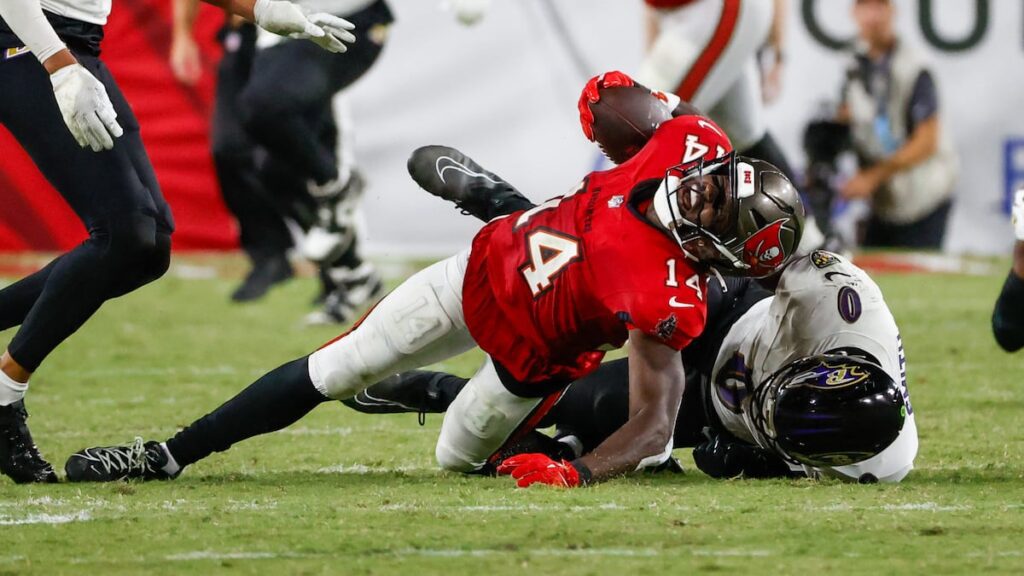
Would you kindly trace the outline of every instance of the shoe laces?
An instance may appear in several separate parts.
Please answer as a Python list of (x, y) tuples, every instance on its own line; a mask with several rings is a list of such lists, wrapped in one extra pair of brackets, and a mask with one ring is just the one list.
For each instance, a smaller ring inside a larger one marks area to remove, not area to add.
[(136, 470), (140, 476), (150, 470), (143, 439), (137, 436), (131, 445), (105, 448), (91, 452), (91, 456), (102, 466), (107, 474), (116, 471), (125, 473), (130, 477)]

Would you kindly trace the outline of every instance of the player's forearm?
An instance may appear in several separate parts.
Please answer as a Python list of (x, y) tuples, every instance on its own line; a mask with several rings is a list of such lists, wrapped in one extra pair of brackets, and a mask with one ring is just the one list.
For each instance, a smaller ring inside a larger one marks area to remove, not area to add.
[(629, 374), (629, 420), (589, 454), (578, 461), (589, 470), (593, 480), (602, 480), (661, 463), (670, 453), (675, 424), (685, 385), (685, 374), (678, 351), (665, 345), (658, 339), (639, 330), (631, 330), (629, 340), (630, 347)]
[(184, 37), (191, 38), (193, 27), (197, 17), (199, 0), (174, 0), (173, 7), (173, 35), (175, 38)]
[(937, 117), (933, 117), (921, 123), (915, 130), (910, 138), (903, 146), (888, 158), (878, 164), (878, 169), (883, 173), (883, 178), (887, 179), (896, 174), (909, 169), (926, 160), (935, 154), (938, 148), (939, 134), (939, 125)]
[(223, 9), (233, 14), (241, 17), (251, 22), (255, 22), (254, 7), (257, 0), (202, 0), (206, 3)]
[(602, 481), (636, 471), (646, 459), (657, 459), (666, 453), (673, 436), (674, 422), (654, 415), (652, 411), (632, 418), (594, 450), (577, 461), (591, 472), (591, 481)]
[(0, 0), (0, 14), (14, 33), (47, 69), (51, 73), (64, 66), (75, 63), (75, 59), (66, 48), (44, 15), (38, 0)]

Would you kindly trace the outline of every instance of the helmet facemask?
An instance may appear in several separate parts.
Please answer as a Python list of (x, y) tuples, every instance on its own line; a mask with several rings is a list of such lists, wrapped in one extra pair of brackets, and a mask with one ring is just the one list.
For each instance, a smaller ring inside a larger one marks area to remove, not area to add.
[(733, 182), (735, 156), (732, 152), (708, 162), (702, 160), (684, 170), (681, 165), (669, 168), (653, 199), (655, 212), (660, 222), (671, 234), (687, 257), (728, 271), (740, 271), (748, 267), (729, 249), (727, 240), (735, 225), (736, 201), (736, 188)]

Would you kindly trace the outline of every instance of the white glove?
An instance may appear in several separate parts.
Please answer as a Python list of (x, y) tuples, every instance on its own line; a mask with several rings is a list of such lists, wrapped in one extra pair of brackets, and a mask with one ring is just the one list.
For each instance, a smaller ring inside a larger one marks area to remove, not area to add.
[(121, 136), (124, 132), (116, 120), (117, 117), (104, 85), (82, 66), (76, 63), (59, 69), (50, 76), (56, 99), (65, 123), (78, 144), (84, 148), (88, 147), (97, 152), (112, 149), (113, 139)]
[(309, 39), (328, 51), (336, 53), (347, 51), (344, 42), (353, 43), (357, 39), (350, 31), (356, 27), (346, 20), (326, 13), (316, 13), (308, 15), (298, 6), (288, 0), (257, 0), (254, 6), (255, 23), (261, 28), (275, 34), (296, 39)]
[(1011, 219), (1014, 227), (1015, 235), (1017, 240), (1024, 242), (1024, 186), (1021, 186), (1015, 193)]
[(485, 15), (490, 5), (491, 0), (446, 0), (445, 8), (453, 12), (460, 23), (468, 26), (473, 25), (480, 21)]

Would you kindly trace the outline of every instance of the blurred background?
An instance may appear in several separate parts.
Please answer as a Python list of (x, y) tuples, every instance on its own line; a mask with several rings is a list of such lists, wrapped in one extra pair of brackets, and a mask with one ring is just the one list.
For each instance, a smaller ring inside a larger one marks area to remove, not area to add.
[[(371, 257), (440, 257), (467, 245), (479, 224), (418, 189), (406, 175), (405, 160), (417, 145), (436, 143), (458, 147), (538, 201), (567, 192), (585, 173), (606, 164), (580, 131), (575, 101), (587, 77), (611, 69), (635, 73), (644, 53), (644, 4), (639, 0), (495, 0), (483, 20), (471, 27), (462, 26), (437, 0), (391, 0), (396, 19), (380, 61), (344, 95), (354, 126), (355, 156), (366, 178), (364, 248)], [(951, 135), (959, 162), (952, 213), (943, 251), (960, 254), (1007, 254), (1013, 241), (1007, 210), (1012, 187), (1024, 181), (1024, 119), (1018, 109), (1024, 89), (1024, 4), (1017, 0), (895, 0), (897, 35), (925, 55), (937, 86), (943, 127)], [(168, 60), (171, 38), (171, 6), (166, 0), (116, 0), (103, 54), (139, 117), (146, 144), (178, 223), (176, 250), (228, 250), (237, 247), (237, 227), (221, 200), (209, 151), (208, 129), (220, 46), (214, 38), (224, 16), (204, 5), (194, 32), (202, 50), (203, 76), (193, 87), (175, 81)], [(834, 114), (846, 73), (847, 57), (839, 49), (857, 34), (851, 15), (852, 0), (788, 0), (785, 58), (780, 93), (767, 107), (770, 129), (801, 175), (807, 167), (804, 135), (810, 121)], [(80, 223), (46, 183), (10, 136), (0, 127), (0, 251), (62, 251), (86, 237)], [(841, 157), (828, 183), (835, 188), (857, 170), (855, 161)], [(865, 213), (840, 201), (828, 208), (840, 221)]]

